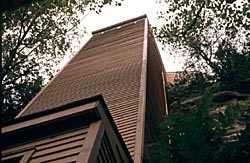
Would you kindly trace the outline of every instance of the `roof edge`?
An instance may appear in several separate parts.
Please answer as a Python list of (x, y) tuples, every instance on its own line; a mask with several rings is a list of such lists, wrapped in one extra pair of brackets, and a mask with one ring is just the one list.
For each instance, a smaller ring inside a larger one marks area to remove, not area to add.
[(84, 105), (92, 102), (101, 101), (103, 98), (101, 94), (97, 94), (97, 95), (86, 98), (79, 100), (68, 103), (54, 108), (52, 108), (48, 110), (43, 111), (31, 114), (20, 117), (4, 122), (3, 122), (1, 127), (5, 127), (11, 125), (12, 125), (26, 121), (37, 118), (44, 116), (62, 111), (75, 107), (82, 105)]
[(131, 22), (139, 20), (145, 18), (147, 18), (147, 15), (145, 14), (125, 21), (123, 21), (119, 23), (109, 26), (102, 28), (98, 30), (92, 32), (92, 35), (106, 31), (116, 27), (118, 27)]

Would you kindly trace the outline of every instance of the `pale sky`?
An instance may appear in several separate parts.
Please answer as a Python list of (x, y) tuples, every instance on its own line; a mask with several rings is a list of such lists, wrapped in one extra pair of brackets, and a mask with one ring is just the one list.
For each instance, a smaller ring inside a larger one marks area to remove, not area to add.
[[(164, 9), (165, 6), (166, 8), (166, 3), (159, 3), (160, 0), (124, 0), (121, 5), (122, 6), (108, 5), (104, 6), (104, 7), (99, 15), (94, 12), (90, 12), (81, 22), (82, 26), (86, 27), (88, 35), (83, 38), (82, 44), (81, 46), (85, 44), (89, 39), (91, 36), (91, 32), (111, 25), (130, 19), (146, 14), (148, 16), (149, 22), (152, 26), (160, 26), (160, 22), (157, 18), (158, 16), (157, 11), (165, 10)], [(158, 47), (161, 53), (162, 59), (164, 63), (167, 72), (178, 71), (182, 70), (182, 66), (179, 61), (172, 56), (171, 56), (166, 52), (163, 51), (160, 43), (158, 43)]]
[(102, 11), (103, 12), (98, 15), (93, 12), (87, 16), (83, 22), (87, 28), (87, 29), (92, 30), (96, 30), (113, 24), (139, 16), (146, 14), (147, 14), (148, 17), (151, 24), (156, 24), (157, 22), (157, 15), (156, 13), (158, 9), (162, 8), (160, 4), (156, 2), (158, 0), (124, 0), (121, 6), (110, 5), (106, 5), (103, 9)]

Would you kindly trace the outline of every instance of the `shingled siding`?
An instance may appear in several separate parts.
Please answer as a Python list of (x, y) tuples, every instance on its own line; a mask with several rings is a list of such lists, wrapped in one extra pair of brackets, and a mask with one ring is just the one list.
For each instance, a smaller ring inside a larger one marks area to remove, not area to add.
[(144, 25), (145, 19), (134, 21), (117, 28), (117, 27), (94, 34), (92, 38), (59, 74), (49, 84), (26, 108), (19, 116), (23, 116), (43, 111), (75, 101), (99, 94), (102, 94), (114, 120), (125, 142), (132, 157), (134, 156), (135, 148), (136, 128), (138, 118), (138, 114), (141, 77), (143, 48), (144, 32)]

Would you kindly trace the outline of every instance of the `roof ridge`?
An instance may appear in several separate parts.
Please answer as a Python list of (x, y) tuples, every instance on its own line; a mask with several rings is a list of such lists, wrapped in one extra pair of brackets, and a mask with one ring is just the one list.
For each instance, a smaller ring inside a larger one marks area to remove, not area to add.
[(93, 31), (92, 34), (92, 35), (106, 31), (111, 29), (114, 28), (124, 25), (128, 23), (132, 22), (145, 18), (147, 18), (147, 15), (145, 14), (140, 16), (124, 21), (123, 21), (119, 23), (114, 24), (110, 26), (105, 27), (98, 30)]

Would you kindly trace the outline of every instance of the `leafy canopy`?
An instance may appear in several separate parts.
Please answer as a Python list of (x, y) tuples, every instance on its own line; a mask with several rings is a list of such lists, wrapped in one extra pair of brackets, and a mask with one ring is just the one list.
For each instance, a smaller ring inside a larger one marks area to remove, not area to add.
[(166, 10), (160, 12), (159, 18), (165, 20), (165, 24), (160, 28), (155, 29), (155, 33), (158, 38), (165, 46), (174, 48), (169, 52), (175, 55), (180, 54), (186, 57), (186, 62), (185, 67), (187, 70), (208, 71), (213, 71), (219, 68), (218, 51), (223, 47), (227, 48), (226, 44), (231, 46), (236, 49), (238, 54), (244, 54), (245, 58), (249, 58), (250, 36), (250, 26), (249, 7), (248, 0), (238, 0), (232, 3), (227, 2), (224, 0), (167, 0), (166, 2), (168, 6)]

